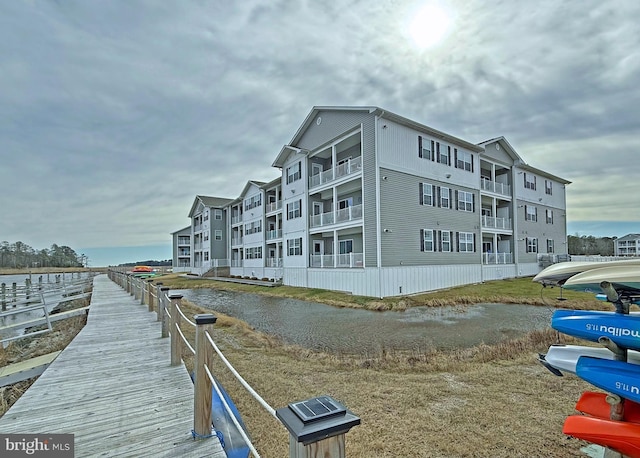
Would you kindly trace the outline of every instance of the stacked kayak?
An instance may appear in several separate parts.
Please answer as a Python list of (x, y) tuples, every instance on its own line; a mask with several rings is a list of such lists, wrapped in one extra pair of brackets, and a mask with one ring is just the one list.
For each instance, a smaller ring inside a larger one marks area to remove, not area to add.
[(592, 292), (615, 306), (615, 312), (576, 310), (556, 310), (551, 320), (551, 326), (558, 331), (593, 343), (596, 345), (552, 345), (546, 354), (539, 355), (539, 361), (556, 375), (571, 373), (607, 393), (585, 391), (576, 404), (576, 409), (582, 415), (572, 415), (566, 419), (562, 433), (597, 444), (629, 457), (640, 457), (640, 312), (629, 312), (630, 305), (640, 304), (640, 260), (631, 260), (605, 263), (561, 263), (548, 267), (533, 279), (546, 285), (560, 286), (569, 290)]

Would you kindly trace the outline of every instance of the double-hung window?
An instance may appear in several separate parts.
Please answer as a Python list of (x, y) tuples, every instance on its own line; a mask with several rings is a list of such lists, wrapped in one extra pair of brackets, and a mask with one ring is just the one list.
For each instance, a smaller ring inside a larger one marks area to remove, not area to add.
[(524, 176), (524, 187), (527, 189), (536, 190), (536, 176), (529, 174), (528, 175), (525, 171)]
[(552, 181), (548, 180), (545, 180), (545, 193), (548, 195), (552, 195)]
[(473, 157), (471, 153), (464, 151), (459, 151), (456, 149), (454, 149), (455, 159), (455, 167), (466, 171), (473, 172)]
[(286, 169), (287, 173), (287, 176), (286, 183), (289, 184), (301, 179), (301, 161), (299, 161)]
[(302, 238), (298, 238), (294, 239), (288, 239), (287, 242), (287, 251), (289, 256), (297, 256), (302, 255)]
[(458, 191), (458, 210), (472, 212), (474, 211), (474, 194), (470, 192), (464, 191)]
[(446, 165), (450, 165), (451, 163), (451, 146), (446, 145), (448, 146), (443, 145), (442, 151), (441, 153), (439, 149), (437, 159), (439, 163)]
[(451, 207), (450, 196), (450, 188), (446, 187), (441, 187), (439, 188), (440, 196), (440, 207), (443, 208), (449, 208)]
[(467, 252), (467, 253), (476, 251), (475, 250), (474, 237), (474, 233), (468, 232), (458, 232), (458, 251), (461, 252)]
[(435, 251), (435, 244), (434, 231), (430, 229), (420, 229), (420, 239), (421, 237), (420, 243), (421, 251), (427, 252), (431, 252)]
[(418, 157), (428, 160), (434, 161), (435, 147), (435, 142), (419, 135), (418, 140)]
[(295, 219), (296, 218), (301, 217), (301, 200), (298, 200), (291, 203), (287, 204), (287, 220)]
[(554, 253), (554, 240), (552, 239), (547, 239), (547, 253)]
[(526, 238), (526, 252), (529, 253), (537, 253), (538, 251), (538, 239), (536, 238), (528, 238), (530, 237)]
[(451, 250), (451, 232), (449, 231), (441, 231), (440, 234), (440, 251), (445, 252), (450, 252)]
[(222, 210), (218, 209), (215, 209), (214, 212), (214, 216), (215, 220), (222, 220), (222, 216), (223, 216)]
[(528, 221), (537, 222), (537, 207), (533, 206), (525, 206), (525, 220)]
[(215, 230), (214, 233), (215, 240), (219, 241), (222, 240), (222, 230)]
[(546, 223), (549, 224), (553, 224), (553, 210), (547, 209), (546, 212)]
[(420, 183), (420, 204), (423, 205), (434, 206), (434, 185), (427, 183)]

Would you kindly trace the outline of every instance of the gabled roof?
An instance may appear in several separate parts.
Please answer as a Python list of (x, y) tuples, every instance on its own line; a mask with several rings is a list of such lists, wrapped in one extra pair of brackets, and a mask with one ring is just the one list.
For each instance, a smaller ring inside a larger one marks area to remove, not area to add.
[(197, 195), (195, 199), (189, 212), (188, 216), (191, 217), (195, 214), (197, 208), (200, 203), (205, 207), (222, 209), (233, 201), (233, 199), (224, 198), (207, 196)]
[(282, 168), (287, 158), (292, 152), (297, 153), (305, 153), (307, 152), (296, 146), (305, 132), (309, 127), (317, 116), (322, 111), (357, 111), (366, 112), (395, 122), (423, 132), (446, 141), (460, 145), (474, 152), (481, 152), (483, 148), (466, 141), (394, 113), (376, 106), (314, 106), (294, 135), (290, 142), (282, 148), (272, 165), (273, 167)]
[(190, 231), (191, 227), (192, 226), (186, 226), (186, 227), (176, 231), (172, 232), (171, 235), (174, 235), (184, 231)]
[(279, 184), (281, 184), (282, 178), (282, 176), (278, 176), (278, 177), (271, 181), (263, 184), (261, 187), (264, 189), (268, 189), (278, 185)]
[(529, 165), (522, 158), (509, 143), (504, 136), (494, 138), (484, 141), (478, 144), (484, 148), (488, 145), (494, 143), (500, 143), (505, 152), (513, 159), (514, 165), (520, 169), (528, 171), (548, 178), (563, 184), (570, 184), (571, 182), (563, 178), (551, 174), (547, 172)]
[(249, 180), (244, 187), (238, 198), (238, 199), (242, 199), (245, 195), (249, 188), (253, 185), (254, 185), (259, 188), (260, 188), (265, 185), (265, 183), (260, 181), (250, 180)]
[(636, 233), (631, 233), (617, 239), (617, 241), (631, 241), (640, 239), (640, 234)]

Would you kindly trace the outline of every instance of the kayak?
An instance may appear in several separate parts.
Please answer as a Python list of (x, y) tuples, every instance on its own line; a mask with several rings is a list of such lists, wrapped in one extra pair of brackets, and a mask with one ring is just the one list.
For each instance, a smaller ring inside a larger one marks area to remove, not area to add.
[[(608, 395), (605, 393), (586, 391), (581, 396), (576, 404), (575, 408), (577, 411), (590, 416), (609, 420), (611, 412), (611, 406), (606, 400)], [(623, 420), (632, 423), (640, 423), (640, 404), (627, 399), (624, 401)]]
[(536, 275), (533, 279), (533, 281), (548, 285), (559, 286), (564, 285), (567, 280), (577, 274), (591, 270), (611, 266), (619, 266), (623, 267), (632, 266), (640, 266), (640, 259), (603, 262), (576, 262), (572, 261), (557, 263), (546, 268)]
[(603, 291), (602, 286), (602, 282), (608, 282), (613, 288), (618, 293), (640, 294), (640, 265), (631, 264), (625, 265), (607, 265), (585, 271), (577, 274), (566, 280), (563, 287), (570, 290), (599, 293)]
[(602, 337), (606, 337), (619, 346), (626, 349), (640, 350), (640, 317), (637, 313), (626, 315), (614, 312), (575, 310), (556, 310), (553, 315), (551, 321), (552, 328), (563, 333), (590, 341), (597, 342)]
[[(550, 346), (546, 354), (539, 355), (539, 360), (546, 367), (550, 366), (558, 371), (576, 374), (576, 366), (578, 359), (582, 356), (588, 356), (597, 358), (614, 360), (614, 353), (607, 348), (556, 344)], [(629, 350), (627, 353), (627, 362), (631, 364), (640, 365), (640, 352)]]
[(578, 360), (576, 367), (576, 375), (586, 381), (603, 390), (617, 395), (623, 398), (628, 399), (634, 402), (640, 402), (640, 366), (621, 361), (608, 360), (586, 356), (581, 356)]
[(579, 415), (574, 415), (567, 418), (563, 426), (563, 433), (570, 436), (588, 441), (589, 442), (610, 448), (626, 456), (633, 458), (640, 458), (640, 425), (635, 423), (622, 422), (599, 418)]

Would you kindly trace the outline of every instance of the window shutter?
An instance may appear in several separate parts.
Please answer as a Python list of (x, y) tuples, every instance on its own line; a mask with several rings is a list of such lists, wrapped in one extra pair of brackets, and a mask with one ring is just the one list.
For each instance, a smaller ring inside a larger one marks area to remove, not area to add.
[(420, 205), (424, 205), (424, 191), (423, 187), (424, 185), (423, 183), (419, 183), (419, 199)]
[(527, 207), (528, 208), (526, 204), (524, 207), (524, 212), (525, 222), (527, 219), (528, 211)]
[(454, 244), (454, 233), (453, 231), (449, 231), (449, 238), (450, 248), (450, 252), (455, 252), (456, 250)]
[(420, 229), (420, 251), (424, 252), (425, 251), (424, 242), (424, 229)]
[(454, 233), (456, 234), (455, 238), (456, 242), (456, 251), (459, 251), (459, 232)]
[(441, 207), (441, 202), (440, 198), (441, 192), (441, 188), (442, 187), (439, 186), (435, 187), (435, 191), (434, 193), (436, 200), (436, 202), (434, 202), (434, 206)]
[(448, 148), (447, 165), (451, 166), (451, 146), (449, 145), (446, 147)]
[(454, 148), (454, 168), (458, 168), (458, 161), (457, 148)]
[(437, 238), (436, 238), (438, 245), (438, 250), (436, 251), (442, 252), (442, 244), (441, 235), (442, 231), (438, 230), (437, 233)]
[(473, 236), (473, 240), (474, 250), (472, 251), (476, 252), (477, 251), (476, 244), (476, 235), (474, 232)]
[(451, 203), (452, 201), (452, 190), (453, 189), (449, 188), (449, 208), (451, 209), (453, 208), (453, 204)]
[(537, 178), (538, 177), (534, 176), (533, 185), (533, 189), (536, 190), (537, 186)]
[(434, 142), (435, 141), (431, 140), (431, 160), (434, 161), (435, 155)]
[(475, 194), (472, 194), (472, 212), (475, 212)]
[(456, 202), (455, 206), (456, 210), (459, 210), (458, 194), (458, 190), (456, 190), (455, 193), (455, 202)]
[(422, 144), (423, 140), (422, 136), (418, 136), (418, 143), (419, 147), (418, 152), (418, 157), (422, 158), (423, 156), (423, 151)]
[(438, 142), (436, 142), (437, 156), (437, 162), (440, 162), (440, 143)]
[(474, 156), (472, 155), (470, 155), (471, 159), (471, 171), (473, 174), (474, 170)]

